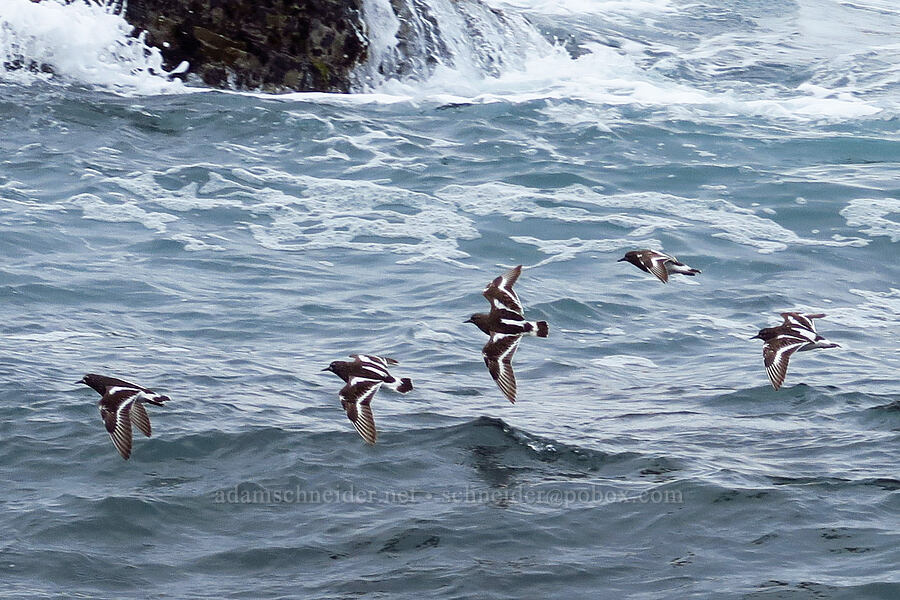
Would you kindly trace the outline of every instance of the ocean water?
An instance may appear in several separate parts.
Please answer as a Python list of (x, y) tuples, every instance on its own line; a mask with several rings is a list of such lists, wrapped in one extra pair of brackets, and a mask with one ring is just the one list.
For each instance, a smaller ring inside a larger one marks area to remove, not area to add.
[[(5, 598), (842, 598), (900, 598), (900, 265), (900, 9), (890, 0), (650, 1), (522, 0), (489, 3), (515, 16), (528, 44), (496, 44), (505, 59), (486, 72), (482, 60), (444, 60), (433, 73), (406, 80), (372, 80), (352, 95), (224, 93), (165, 78), (157, 52), (135, 38), (115, 11), (89, 6), (0, 0), (0, 279), (0, 597)], [(550, 338), (525, 338), (515, 358), (520, 401), (508, 404), (490, 378), (479, 354), (486, 337), (463, 320), (487, 307), (480, 290), (516, 263), (526, 267), (516, 287), (530, 318), (550, 321)], [(358, 351), (394, 357), (416, 388), (405, 396), (381, 390), (373, 402), (380, 442), (367, 447), (343, 414), (328, 363)], [(154, 437), (136, 436), (132, 459), (121, 461), (102, 427), (93, 390), (73, 383), (89, 371), (130, 379), (173, 398), (164, 408), (150, 407)], [(773, 391), (763, 368), (757, 329), (777, 324), (784, 309), (823, 312), (818, 331), (842, 347), (794, 355), (783, 389)], [(704, 273), (663, 284), (618, 259), (627, 249), (662, 248)]]

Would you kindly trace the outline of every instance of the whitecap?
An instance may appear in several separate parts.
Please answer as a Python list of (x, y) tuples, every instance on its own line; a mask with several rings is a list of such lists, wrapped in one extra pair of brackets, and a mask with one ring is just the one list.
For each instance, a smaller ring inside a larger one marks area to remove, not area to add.
[(652, 247), (659, 247), (657, 240), (643, 240), (654, 231), (687, 227), (695, 228), (698, 223), (709, 227), (712, 236), (755, 248), (762, 254), (785, 250), (794, 245), (815, 246), (864, 246), (869, 242), (863, 238), (819, 239), (805, 238), (774, 221), (722, 198), (703, 199), (683, 197), (655, 192), (646, 192), (606, 195), (585, 186), (575, 185), (553, 190), (541, 190), (503, 183), (486, 183), (475, 186), (450, 185), (437, 191), (436, 195), (457, 205), (460, 210), (480, 215), (500, 214), (515, 222), (530, 218), (542, 218), (563, 222), (608, 223), (631, 228), (630, 238), (616, 240), (585, 241), (578, 238), (566, 240), (541, 240), (520, 236), (513, 239), (541, 247), (555, 253), (559, 260), (567, 260), (584, 251), (598, 250), (607, 251), (616, 249), (627, 243), (645, 242)]
[(900, 313), (900, 289), (891, 287), (888, 291), (877, 291), (858, 289), (848, 290), (853, 294), (862, 298), (863, 302), (854, 306), (836, 307), (828, 311), (828, 319), (851, 328), (870, 332), (877, 331), (887, 339), (896, 347), (897, 334), (900, 330), (900, 321), (897, 317)]
[[(132, 37), (133, 27), (122, 17), (121, 2), (110, 0), (103, 2), (65, 2), (61, 0), (45, 0), (41, 2), (4, 1), (0, 17), (0, 65), (19, 65), (20, 69), (0, 67), (0, 78), (25, 83), (52, 78), (45, 71), (49, 69), (55, 77), (79, 84), (94, 85), (119, 93), (137, 94), (183, 93), (188, 90), (178, 79), (171, 80), (162, 65), (162, 57), (158, 49), (148, 46), (144, 35)], [(186, 63), (177, 68), (178, 73), (187, 68)]]
[(860, 231), (870, 236), (885, 236), (890, 238), (892, 243), (900, 241), (900, 222), (886, 217), (893, 214), (900, 214), (900, 200), (893, 198), (862, 198), (853, 200), (839, 212), (845, 219), (848, 226), (860, 228)]
[(146, 211), (133, 201), (124, 201), (120, 203), (106, 202), (94, 194), (84, 193), (73, 197), (70, 202), (82, 208), (84, 218), (107, 222), (132, 222), (137, 223), (148, 229), (163, 233), (167, 231), (167, 224), (179, 220), (176, 216), (166, 213)]

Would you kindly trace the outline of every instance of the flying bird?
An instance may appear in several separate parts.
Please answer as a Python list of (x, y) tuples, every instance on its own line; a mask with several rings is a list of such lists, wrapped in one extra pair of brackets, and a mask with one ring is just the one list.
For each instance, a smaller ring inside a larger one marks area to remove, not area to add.
[(348, 417), (364, 440), (370, 444), (376, 444), (377, 434), (371, 404), (371, 400), (382, 385), (404, 394), (413, 389), (412, 381), (408, 378), (395, 379), (388, 370), (388, 366), (399, 364), (395, 359), (369, 355), (350, 355), (351, 361), (334, 361), (322, 371), (331, 371), (340, 377), (346, 384), (339, 392), (341, 403)]
[(640, 269), (645, 272), (651, 273), (664, 283), (668, 283), (669, 276), (676, 273), (685, 275), (694, 276), (701, 273), (701, 271), (690, 267), (679, 261), (675, 257), (662, 253), (647, 249), (642, 250), (630, 251), (616, 262), (626, 261), (636, 266)]
[(523, 335), (533, 335), (546, 338), (550, 332), (546, 321), (526, 321), (522, 305), (513, 287), (521, 273), (522, 265), (518, 265), (491, 281), (483, 291), (483, 295), (490, 304), (490, 313), (475, 313), (465, 322), (475, 324), (480, 330), (489, 335), (489, 339), (482, 349), (482, 355), (488, 370), (502, 392), (511, 403), (515, 403), (517, 388), (515, 376), (511, 362)]
[(128, 460), (132, 449), (132, 423), (147, 437), (151, 437), (151, 425), (149, 416), (144, 406), (145, 403), (160, 406), (171, 399), (167, 396), (160, 395), (148, 389), (120, 379), (96, 374), (87, 374), (76, 383), (87, 385), (100, 394), (99, 408), (100, 414), (110, 438), (123, 459)]
[(826, 314), (803, 314), (795, 312), (780, 313), (784, 320), (782, 324), (774, 327), (761, 329), (752, 339), (758, 338), (764, 340), (763, 354), (765, 367), (774, 389), (778, 390), (783, 383), (786, 376), (789, 359), (794, 352), (825, 348), (833, 348), (841, 346), (828, 340), (816, 332), (813, 319), (824, 318)]

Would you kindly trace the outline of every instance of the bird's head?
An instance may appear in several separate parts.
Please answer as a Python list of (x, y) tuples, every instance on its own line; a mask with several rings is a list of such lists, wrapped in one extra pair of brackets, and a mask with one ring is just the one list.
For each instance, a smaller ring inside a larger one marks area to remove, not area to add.
[(472, 315), (463, 323), (471, 323), (477, 326), (481, 330), (489, 335), (490, 335), (490, 329), (489, 325), (490, 315), (486, 313), (477, 313)]
[(347, 381), (349, 376), (350, 366), (349, 368), (350, 363), (343, 361), (333, 361), (324, 369), (321, 371), (329, 371), (333, 373), (342, 379)]
[(87, 385), (102, 395), (105, 393), (105, 386), (102, 381), (102, 376), (95, 374), (86, 374), (78, 381), (74, 383)]

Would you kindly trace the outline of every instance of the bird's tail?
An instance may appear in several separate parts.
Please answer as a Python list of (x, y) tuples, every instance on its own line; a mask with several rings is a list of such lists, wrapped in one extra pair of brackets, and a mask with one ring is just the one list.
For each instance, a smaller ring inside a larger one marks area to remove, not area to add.
[(535, 324), (536, 332), (536, 336), (546, 338), (549, 334), (549, 327), (547, 321), (537, 321)]
[(412, 390), (413, 388), (412, 382), (410, 378), (400, 378), (400, 385), (395, 390), (401, 393), (406, 393)]
[(163, 406), (165, 401), (166, 402), (171, 400), (168, 396), (157, 394), (150, 396), (145, 396), (142, 400), (147, 403), (158, 406)]
[(676, 273), (690, 276), (694, 276), (702, 272), (698, 269), (693, 268), (683, 263), (668, 261), (665, 266), (669, 274)]

